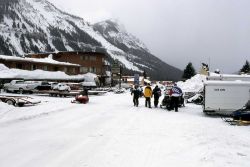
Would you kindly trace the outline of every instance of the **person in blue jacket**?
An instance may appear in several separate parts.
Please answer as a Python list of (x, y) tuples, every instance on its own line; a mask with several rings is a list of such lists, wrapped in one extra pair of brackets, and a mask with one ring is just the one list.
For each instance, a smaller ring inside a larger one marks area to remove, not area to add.
[(154, 106), (157, 108), (158, 107), (159, 99), (161, 95), (161, 90), (158, 86), (157, 84), (153, 90), (154, 100)]

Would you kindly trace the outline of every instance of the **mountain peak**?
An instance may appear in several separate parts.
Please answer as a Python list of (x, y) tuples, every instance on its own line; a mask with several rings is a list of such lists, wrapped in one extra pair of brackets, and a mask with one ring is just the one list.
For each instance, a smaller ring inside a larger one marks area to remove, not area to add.
[[(64, 12), (46, 0), (1, 0), (0, 11), (0, 26), (1, 30), (0, 35), (0, 54), (9, 55), (23, 55), (26, 53), (37, 53), (63, 51), (80, 51), (105, 52), (108, 56), (107, 60), (111, 63), (116, 60), (123, 64), (128, 74), (133, 75), (137, 70), (136, 74), (147, 70), (149, 76), (155, 79), (175, 80), (180, 79), (182, 73), (180, 70), (168, 65), (150, 53), (145, 44), (128, 32), (122, 24), (116, 19), (111, 19), (91, 25), (82, 18)], [(16, 5), (10, 5), (13, 1)], [(170, 71), (173, 71), (173, 76)]]
[(103, 35), (103, 37), (111, 43), (117, 45), (124, 45), (118, 48), (123, 49), (124, 49), (127, 51), (130, 49), (135, 49), (135, 50), (139, 49), (140, 50), (144, 50), (147, 52), (149, 52), (145, 44), (133, 35), (130, 33), (128, 33), (124, 25), (119, 22), (119, 20), (115, 19), (110, 19), (100, 22), (97, 23), (93, 25), (94, 29)]

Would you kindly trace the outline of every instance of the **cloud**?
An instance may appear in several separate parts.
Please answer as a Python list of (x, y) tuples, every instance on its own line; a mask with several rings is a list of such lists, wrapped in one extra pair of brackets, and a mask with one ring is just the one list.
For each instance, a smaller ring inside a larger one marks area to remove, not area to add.
[(222, 72), (234, 72), (239, 70), (250, 56), (250, 33), (249, 29), (250, 25), (250, 12), (249, 8), (250, 4), (250, 0), (159, 0), (98, 0), (69, 0), (48, 0), (67, 9), (67, 11), (82, 17), (91, 22), (100, 21), (111, 17), (119, 19), (125, 26), (129, 32), (133, 34), (143, 41), (154, 54), (169, 64), (179, 68), (184, 69), (188, 62), (192, 62), (198, 71), (201, 62), (210, 63), (211, 69), (215, 69), (219, 68)]

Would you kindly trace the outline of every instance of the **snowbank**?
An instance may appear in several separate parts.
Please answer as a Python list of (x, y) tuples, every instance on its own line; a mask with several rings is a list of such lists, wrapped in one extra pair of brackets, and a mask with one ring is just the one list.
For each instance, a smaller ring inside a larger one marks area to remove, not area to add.
[(201, 90), (202, 89), (204, 85), (204, 81), (206, 81), (206, 76), (204, 75), (198, 74), (196, 75), (190, 79), (189, 79), (185, 81), (186, 82), (180, 81), (176, 84), (185, 92), (197, 92)]
[(15, 106), (9, 105), (5, 103), (0, 100), (0, 117), (1, 117), (7, 112), (16, 107), (13, 107)]

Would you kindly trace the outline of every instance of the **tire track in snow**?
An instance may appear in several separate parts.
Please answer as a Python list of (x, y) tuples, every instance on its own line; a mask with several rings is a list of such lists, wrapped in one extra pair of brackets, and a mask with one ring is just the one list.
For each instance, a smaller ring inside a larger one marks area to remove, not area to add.
[[(65, 111), (69, 109), (72, 109), (72, 107), (73, 106), (68, 106), (70, 107), (62, 108), (58, 109), (47, 112), (43, 112), (39, 114), (35, 115), (32, 115), (26, 116), (12, 120), (1, 123), (0, 124), (2, 126), (8, 126), (15, 123), (26, 121), (34, 119), (39, 118), (46, 116), (48, 116), (52, 114)], [(73, 108), (77, 108), (75, 107), (73, 107)]]

